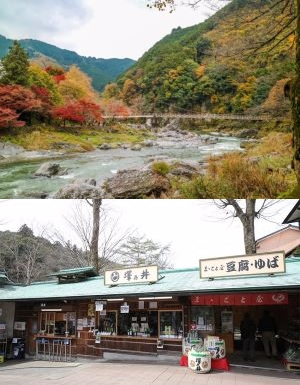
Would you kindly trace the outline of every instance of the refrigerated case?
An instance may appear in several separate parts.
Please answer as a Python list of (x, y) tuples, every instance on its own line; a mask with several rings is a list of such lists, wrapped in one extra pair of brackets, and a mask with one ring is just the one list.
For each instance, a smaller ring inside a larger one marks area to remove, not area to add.
[(233, 332), (234, 327), (233, 324), (233, 312), (231, 311), (222, 311), (221, 314), (221, 329), (222, 333)]
[(161, 311), (159, 312), (160, 332), (159, 337), (162, 338), (180, 338), (183, 336), (182, 311)]
[(191, 313), (191, 317), (192, 323), (190, 329), (193, 329), (205, 334), (214, 334), (215, 332), (215, 323), (213, 307), (205, 306), (192, 306)]

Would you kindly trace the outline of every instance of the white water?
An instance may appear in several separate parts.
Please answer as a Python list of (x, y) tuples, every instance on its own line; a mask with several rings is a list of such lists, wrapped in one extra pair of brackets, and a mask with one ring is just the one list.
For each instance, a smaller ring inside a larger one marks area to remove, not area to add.
[(192, 145), (183, 143), (179, 146), (170, 141), (169, 143), (164, 142), (164, 147), (157, 146), (144, 148), (140, 151), (133, 151), (129, 149), (97, 150), (91, 152), (62, 157), (53, 161), (60, 164), (62, 168), (68, 168), (68, 175), (53, 177), (54, 178), (34, 177), (33, 174), (46, 159), (40, 160), (6, 164), (0, 164), (0, 198), (39, 198), (44, 195), (49, 197), (64, 185), (70, 183), (72, 179), (85, 178), (94, 178), (99, 185), (108, 177), (115, 175), (118, 170), (126, 169), (139, 168), (152, 159), (157, 158), (169, 158), (188, 161), (203, 162), (207, 156), (221, 154), (227, 152), (240, 150), (240, 139), (225, 137), (220, 137), (216, 144)]

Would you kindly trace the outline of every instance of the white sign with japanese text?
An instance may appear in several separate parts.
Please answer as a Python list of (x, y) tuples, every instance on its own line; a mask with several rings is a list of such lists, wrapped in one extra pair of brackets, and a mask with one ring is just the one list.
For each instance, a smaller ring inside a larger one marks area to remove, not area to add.
[(129, 267), (125, 269), (121, 269), (115, 270), (105, 271), (104, 280), (104, 285), (113, 285), (139, 283), (143, 283), (156, 282), (158, 279), (158, 266), (144, 266), (142, 267)]
[(212, 259), (205, 259), (199, 260), (200, 266), (200, 278), (212, 278), (236, 276), (266, 274), (282, 273), (286, 271), (285, 264), (285, 254), (283, 250), (278, 252), (273, 252), (258, 254), (244, 255), (234, 256)]
[(129, 313), (129, 306), (127, 305), (124, 305), (120, 306), (120, 313)]

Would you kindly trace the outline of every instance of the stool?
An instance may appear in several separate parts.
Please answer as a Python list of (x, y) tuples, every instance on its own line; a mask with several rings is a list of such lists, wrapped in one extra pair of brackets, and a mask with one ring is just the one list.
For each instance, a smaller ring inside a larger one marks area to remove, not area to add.
[(64, 342), (60, 339), (54, 339), (52, 345), (52, 356), (54, 361), (61, 361), (62, 349), (62, 342)]
[(50, 344), (48, 339), (44, 338), (37, 338), (36, 341), (36, 359), (46, 360), (46, 356), (47, 357), (49, 361), (51, 358), (51, 349)]

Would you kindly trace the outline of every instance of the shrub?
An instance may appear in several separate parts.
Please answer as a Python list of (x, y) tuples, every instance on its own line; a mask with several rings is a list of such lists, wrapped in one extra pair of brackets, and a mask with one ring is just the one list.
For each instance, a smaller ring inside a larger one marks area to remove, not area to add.
[(164, 162), (156, 162), (152, 164), (152, 170), (160, 175), (164, 176), (168, 174), (170, 170), (170, 168), (168, 164)]
[(240, 197), (251, 198), (277, 198), (282, 194), (290, 189), (295, 182), (286, 168), (271, 168), (264, 158), (260, 158), (252, 159), (238, 153), (231, 153), (218, 158), (211, 158), (208, 162), (208, 166), (206, 175), (200, 178), (195, 178), (191, 181), (181, 185), (180, 190), (183, 198), (190, 198), (188, 199), (221, 197), (232, 198)]

